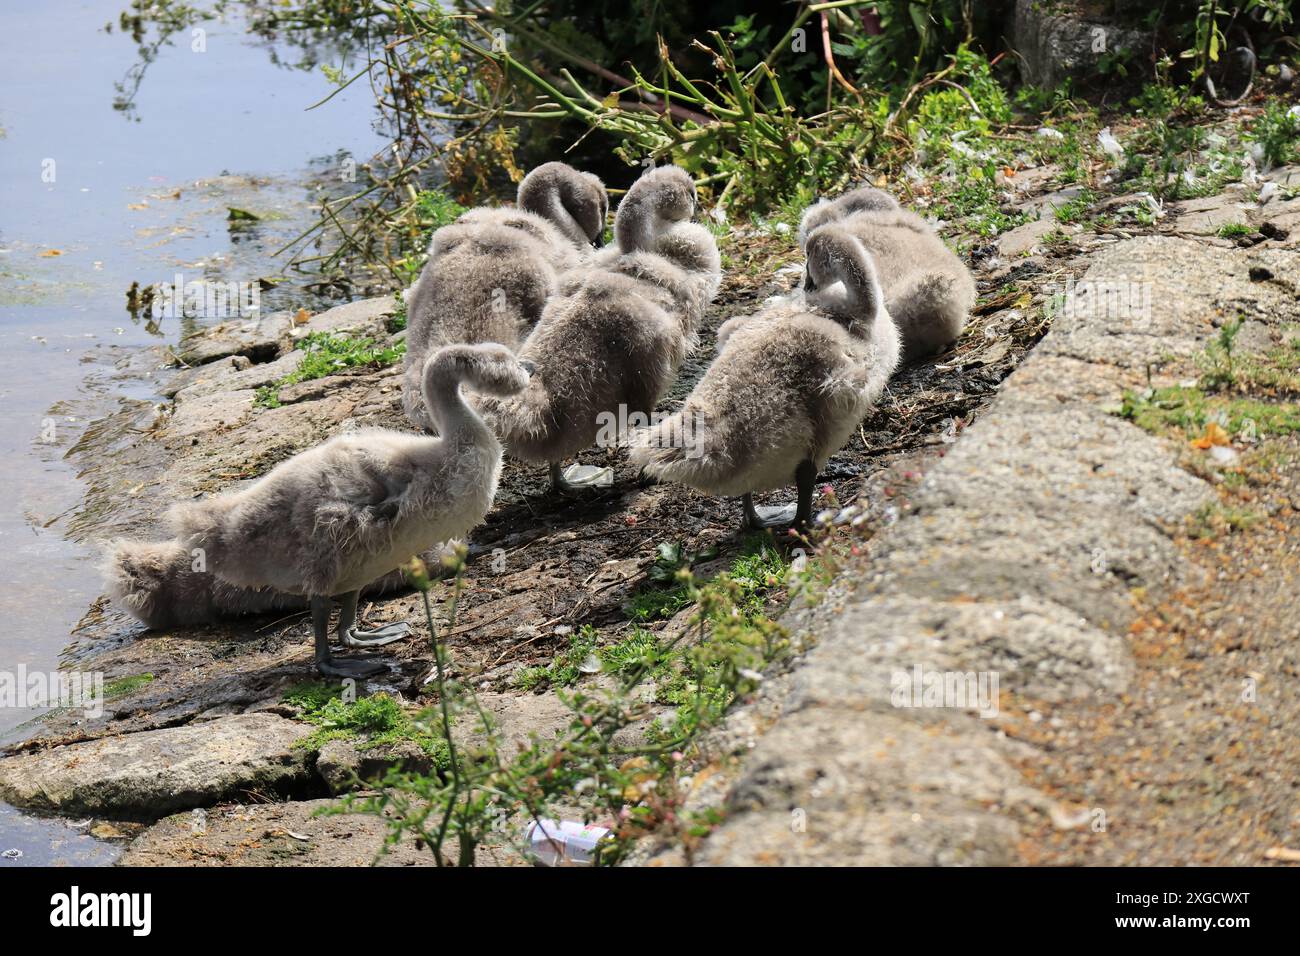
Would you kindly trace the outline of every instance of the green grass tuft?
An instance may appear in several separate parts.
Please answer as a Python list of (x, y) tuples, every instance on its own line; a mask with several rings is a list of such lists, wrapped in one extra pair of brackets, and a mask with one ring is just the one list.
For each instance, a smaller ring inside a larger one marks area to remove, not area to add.
[(150, 683), (155, 679), (153, 673), (144, 673), (142, 674), (123, 677), (106, 683), (104, 687), (104, 699), (111, 699), (127, 695)]
[(1218, 231), (1218, 236), (1222, 238), (1235, 238), (1247, 236), (1253, 234), (1255, 230), (1251, 227), (1247, 225), (1238, 223), (1229, 223), (1222, 226)]
[(360, 749), (371, 749), (405, 740), (413, 741), (433, 758), (436, 767), (445, 768), (449, 761), (449, 750), (446, 740), (417, 724), (396, 699), (382, 692), (350, 702), (344, 701), (337, 693), (322, 685), (304, 685), (285, 697), (285, 701), (304, 708), (304, 718), (320, 728), (294, 745), (300, 749), (318, 750), (328, 741), (338, 739), (354, 739), (360, 741)]
[(274, 383), (258, 389), (254, 401), (255, 406), (274, 409), (280, 405), (279, 394), (281, 390), (293, 384), (322, 378), (346, 368), (367, 366), (381, 368), (394, 364), (405, 354), (405, 343), (382, 345), (367, 337), (355, 338), (333, 332), (312, 332), (295, 346), (306, 354), (299, 368)]

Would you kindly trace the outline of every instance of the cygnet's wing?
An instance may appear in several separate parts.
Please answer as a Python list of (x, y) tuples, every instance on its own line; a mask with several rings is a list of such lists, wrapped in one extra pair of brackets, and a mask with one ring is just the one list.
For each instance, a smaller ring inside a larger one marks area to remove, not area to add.
[(333, 525), (338, 532), (346, 527), (357, 532), (394, 521), (400, 512), (401, 502), (411, 478), (401, 467), (395, 467), (393, 458), (376, 438), (368, 442), (344, 442), (334, 447), (324, 470), (320, 502), (316, 510), (318, 524)]

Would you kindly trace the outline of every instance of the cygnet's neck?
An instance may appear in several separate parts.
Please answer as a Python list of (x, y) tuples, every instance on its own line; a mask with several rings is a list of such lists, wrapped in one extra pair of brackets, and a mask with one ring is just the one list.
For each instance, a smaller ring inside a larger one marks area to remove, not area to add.
[(850, 331), (861, 337), (869, 336), (883, 305), (880, 288), (870, 262), (849, 253), (828, 263), (823, 275), (813, 277), (818, 280), (817, 289), (806, 298), (813, 304), (842, 315), (850, 320)]
[(653, 206), (648, 197), (637, 197), (625, 198), (618, 211), (615, 223), (615, 238), (620, 251), (624, 253), (647, 250), (654, 251), (661, 227), (661, 221), (654, 211)]
[(485, 434), (491, 434), (485, 423), (469, 405), (462, 394), (460, 379), (446, 374), (434, 363), (426, 371), (422, 385), (426, 407), (438, 435), (445, 439), (468, 438), (478, 438)]
[(583, 247), (591, 242), (576, 219), (563, 204), (558, 186), (554, 186), (546, 191), (537, 212), (557, 227), (572, 244)]

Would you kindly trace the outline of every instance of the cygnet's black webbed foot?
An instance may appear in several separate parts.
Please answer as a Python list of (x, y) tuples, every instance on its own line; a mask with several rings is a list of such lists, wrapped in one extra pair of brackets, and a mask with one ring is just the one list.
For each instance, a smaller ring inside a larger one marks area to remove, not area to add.
[(348, 658), (340, 658), (327, 655), (323, 658), (318, 655), (316, 661), (317, 670), (323, 675), (343, 678), (362, 679), (378, 675), (388, 669), (386, 664), (372, 656), (364, 656)]
[(816, 468), (813, 462), (805, 460), (797, 466), (795, 475), (798, 493), (797, 503), (775, 507), (755, 507), (751, 493), (747, 493), (742, 498), (745, 526), (747, 530), (787, 528), (800, 532), (808, 527), (812, 518), (812, 501), (816, 476)]
[[(330, 599), (322, 597), (312, 597), (310, 602), (315, 644), (315, 664), (320, 673), (327, 676), (354, 679), (364, 679), (387, 671), (387, 666), (382, 657), (367, 655), (337, 659), (331, 652), (328, 629), (330, 612)], [(341, 598), (340, 634), (354, 628), (356, 603), (359, 592), (353, 592)]]
[(368, 630), (360, 630), (354, 626), (342, 634), (342, 641), (345, 646), (352, 647), (383, 646), (400, 640), (408, 636), (411, 632), (410, 624), (403, 621), (385, 625)]
[(357, 607), (360, 591), (354, 591), (340, 596), (340, 614), (338, 624), (338, 632), (341, 643), (349, 647), (372, 647), (386, 645), (407, 637), (411, 630), (407, 622), (397, 622), (380, 626), (369, 630), (361, 630), (355, 626)]

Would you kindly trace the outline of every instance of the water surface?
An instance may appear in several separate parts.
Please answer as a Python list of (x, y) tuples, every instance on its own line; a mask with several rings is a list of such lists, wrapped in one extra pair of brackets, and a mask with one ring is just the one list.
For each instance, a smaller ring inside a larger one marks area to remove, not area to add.
[[(158, 32), (148, 31), (140, 44), (116, 27), (127, 0), (61, 0), (57, 3), (0, 5), (0, 409), (0, 620), (0, 672), (54, 670), (72, 629), (100, 592), (94, 545), (68, 542), (63, 531), (83, 492), (63, 455), (89, 418), (110, 409), (121, 395), (149, 399), (148, 389), (107, 373), (128, 350), (178, 339), (183, 323), (172, 317), (153, 323), (126, 311), (127, 287), (183, 279), (257, 284), (285, 267), (269, 254), (313, 221), (313, 203), (347, 176), (346, 159), (364, 162), (379, 148), (369, 91), (360, 83), (317, 110), (306, 110), (330, 90), (320, 70), (295, 70), (303, 51), (250, 37), (237, 14), (200, 23), (202, 42), (187, 28), (160, 45), (141, 76), (142, 50), (154, 46)], [(26, 861), (104, 863), (96, 843), (61, 822), (19, 817), (0, 805), (0, 850), (21, 849)], [(262, 310), (324, 304), (305, 292), (303, 276), (260, 293)], [(39, 710), (0, 706), (0, 739), (16, 737)], [(354, 67), (338, 50), (308, 51), (346, 73)], [(259, 215), (257, 222), (231, 226), (228, 206)]]

